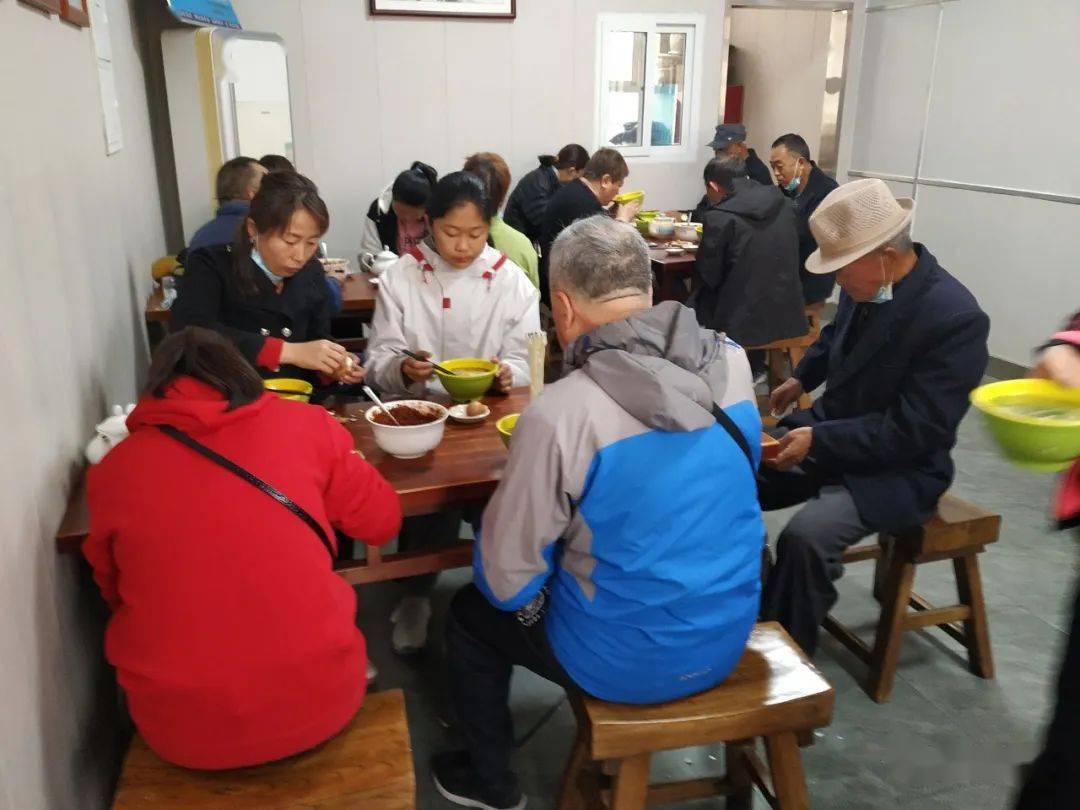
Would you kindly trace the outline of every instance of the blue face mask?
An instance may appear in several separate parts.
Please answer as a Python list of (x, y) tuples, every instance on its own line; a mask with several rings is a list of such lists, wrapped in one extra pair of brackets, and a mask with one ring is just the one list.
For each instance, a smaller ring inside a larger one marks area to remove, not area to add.
[(256, 246), (253, 246), (250, 254), (252, 260), (262, 271), (270, 282), (275, 285), (282, 283), (286, 279), (277, 275), (270, 271), (259, 251)]
[(883, 277), (883, 281), (876, 294), (873, 298), (869, 299), (867, 303), (880, 304), (890, 302), (893, 298), (893, 281), (885, 281), (886, 277), (883, 258), (882, 256), (881, 263)]
[(801, 178), (799, 174), (799, 163), (797, 159), (795, 164), (794, 173), (792, 178), (784, 187), (784, 191), (792, 194), (797, 191), (801, 184)]

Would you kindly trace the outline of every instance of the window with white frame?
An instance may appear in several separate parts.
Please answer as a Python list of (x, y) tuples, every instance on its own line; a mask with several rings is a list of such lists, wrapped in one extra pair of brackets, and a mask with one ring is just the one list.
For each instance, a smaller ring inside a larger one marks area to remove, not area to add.
[(598, 92), (596, 141), (601, 146), (613, 146), (629, 157), (677, 157), (691, 155), (696, 149), (697, 94), (701, 83), (702, 60), (700, 55), (705, 23), (703, 14), (602, 14), (598, 23)]

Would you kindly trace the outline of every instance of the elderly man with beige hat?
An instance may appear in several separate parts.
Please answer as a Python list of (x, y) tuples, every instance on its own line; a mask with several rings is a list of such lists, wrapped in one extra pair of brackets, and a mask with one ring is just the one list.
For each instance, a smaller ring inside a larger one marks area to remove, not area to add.
[(954, 469), (950, 456), (960, 421), (969, 407), (969, 392), (978, 385), (986, 367), (989, 320), (970, 292), (941, 266), (925, 246), (911, 242), (910, 227), (916, 204), (910, 199), (895, 199), (880, 179), (849, 182), (829, 194), (809, 221), (819, 247), (806, 262), (810, 273), (836, 273), (842, 292), (837, 313), (787, 381), (772, 392), (769, 404), (776, 415), (784, 412), (806, 391), (826, 387), (810, 409), (797, 411), (781, 420), (781, 451), (759, 478), (761, 505), (767, 510), (804, 504), (781, 533), (762, 601), (762, 617), (780, 621), (810, 655), (815, 651), (820, 624), (837, 599), (834, 583), (844, 572), (839, 558), (847, 547), (873, 532), (902, 530), (925, 522), (952, 481)]

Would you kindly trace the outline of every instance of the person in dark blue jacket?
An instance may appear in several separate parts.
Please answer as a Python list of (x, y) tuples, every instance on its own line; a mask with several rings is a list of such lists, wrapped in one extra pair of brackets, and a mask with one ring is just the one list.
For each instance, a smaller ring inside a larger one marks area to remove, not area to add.
[(941, 266), (925, 246), (911, 242), (909, 234), (914, 200), (895, 200), (882, 180), (873, 179), (845, 184), (827, 196), (809, 222), (819, 246), (806, 263), (812, 273), (836, 272), (842, 291), (838, 312), (788, 380), (771, 393), (770, 406), (779, 415), (804, 393), (825, 385), (825, 391), (812, 407), (783, 418), (780, 453), (758, 480), (762, 505), (767, 511), (806, 502), (778, 537), (776, 563), (768, 577), (762, 601), (762, 618), (779, 620), (809, 655), (815, 651), (819, 626), (838, 597), (833, 583), (842, 575), (841, 554), (852, 543), (877, 531), (896, 532), (918, 526), (931, 516), (955, 473), (950, 455), (959, 423), (969, 407), (969, 392), (980, 383), (988, 360), (989, 319), (970, 292)]
[(218, 171), (216, 178), (216, 195), (219, 205), (215, 217), (199, 228), (192, 237), (188, 246), (188, 252), (201, 248), (233, 243), (241, 226), (247, 217), (251, 201), (259, 190), (262, 178), (268, 170), (255, 159), (241, 156), (225, 162)]
[(455, 804), (479, 808), (521, 808), (525, 801), (509, 763), (513, 742), (508, 696), (513, 665), (519, 665), (565, 687), (611, 701), (645, 704), (675, 699), (713, 687), (727, 677), (741, 657), (758, 613), (764, 529), (753, 475), (760, 459), (760, 424), (746, 353), (721, 334), (699, 327), (693, 311), (671, 300), (652, 307), (652, 277), (647, 245), (635, 230), (599, 214), (570, 224), (555, 240), (550, 255), (553, 316), (569, 373), (544, 391), (518, 419), (501, 483), (485, 510), (474, 556), (474, 582), (455, 595), (446, 633), (451, 694), (468, 751), (435, 755), (431, 770), (440, 793)]

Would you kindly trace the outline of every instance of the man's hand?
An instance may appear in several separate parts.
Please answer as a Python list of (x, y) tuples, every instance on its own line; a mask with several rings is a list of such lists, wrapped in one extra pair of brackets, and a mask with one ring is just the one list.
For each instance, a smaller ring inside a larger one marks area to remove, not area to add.
[(793, 376), (773, 390), (770, 396), (769, 403), (771, 416), (779, 418), (787, 410), (790, 405), (798, 400), (804, 393), (802, 382)]
[(512, 386), (513, 377), (511, 368), (506, 363), (502, 363), (497, 356), (491, 359), (498, 366), (493, 385), (495, 390), (504, 393), (509, 391)]
[(780, 449), (775, 458), (765, 463), (783, 472), (803, 462), (809, 453), (812, 443), (812, 427), (802, 427), (790, 431), (779, 439)]
[(1070, 344), (1060, 344), (1049, 347), (1042, 352), (1033, 372), (1033, 376), (1051, 380), (1067, 388), (1080, 388), (1080, 349)]
[(620, 221), (627, 222), (632, 222), (640, 211), (642, 207), (642, 200), (639, 198), (624, 204), (619, 204), (615, 213), (615, 218)]
[(430, 352), (422, 351), (418, 351), (414, 353), (426, 359), (422, 361), (416, 360), (410, 357), (405, 357), (401, 369), (406, 384), (425, 381), (431, 378), (434, 373), (434, 365), (426, 360), (432, 356)]

